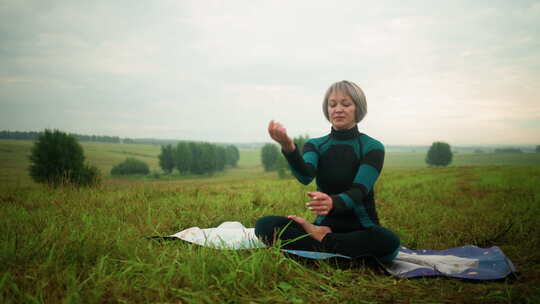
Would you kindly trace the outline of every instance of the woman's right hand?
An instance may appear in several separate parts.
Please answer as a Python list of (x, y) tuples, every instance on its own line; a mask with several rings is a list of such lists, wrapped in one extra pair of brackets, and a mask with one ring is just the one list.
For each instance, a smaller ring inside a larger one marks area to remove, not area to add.
[(317, 216), (324, 216), (328, 215), (333, 208), (333, 201), (331, 197), (325, 193), (316, 191), (318, 192), (308, 192), (307, 194), (312, 200), (306, 203), (310, 211), (314, 212)]
[(269, 124), (268, 129), (269, 134), (273, 140), (280, 144), (283, 151), (287, 153), (292, 152), (295, 150), (295, 146), (293, 141), (287, 134), (285, 127), (281, 124), (272, 120), (271, 120)]

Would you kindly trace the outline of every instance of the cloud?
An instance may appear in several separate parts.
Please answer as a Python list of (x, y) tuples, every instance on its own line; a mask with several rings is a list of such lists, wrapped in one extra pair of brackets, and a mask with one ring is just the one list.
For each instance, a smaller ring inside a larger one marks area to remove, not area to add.
[(368, 2), (349, 1), (336, 3), (320, 1), (224, 2), (168, 1), (137, 3), (122, 1), (75, 2), (71, 1), (13, 1), (0, 4), (0, 67), (0, 129), (39, 129), (56, 126), (83, 133), (97, 133), (133, 137), (155, 137), (221, 141), (269, 141), (264, 129), (269, 119), (279, 119), (285, 123), (292, 134), (323, 135), (329, 127), (320, 110), (322, 94), (332, 82), (347, 79), (357, 81), (367, 93), (369, 112), (360, 129), (388, 143), (428, 144), (435, 138), (451, 138), (455, 143), (494, 142), (533, 143), (537, 125), (517, 122), (534, 121), (539, 118), (540, 34), (536, 24), (540, 16), (540, 5), (534, 1), (507, 2), (455, 1), (448, 2), (414, 1), (404, 4), (398, 1)]

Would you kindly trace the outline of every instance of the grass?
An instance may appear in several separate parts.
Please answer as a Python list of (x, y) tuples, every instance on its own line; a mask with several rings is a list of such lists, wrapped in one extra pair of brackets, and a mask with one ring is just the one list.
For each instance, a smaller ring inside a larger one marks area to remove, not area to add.
[[(470, 244), (483, 247), (498, 246), (510, 257), (520, 272), (518, 276), (495, 282), (471, 282), (443, 278), (395, 279), (374, 268), (355, 264), (337, 265), (331, 261), (311, 263), (288, 258), (275, 249), (220, 251), (181, 242), (161, 242), (145, 239), (148, 235), (168, 235), (192, 226), (211, 227), (226, 221), (239, 221), (251, 228), (259, 216), (295, 214), (312, 218), (302, 203), (306, 200), (305, 192), (313, 189), (313, 185), (305, 187), (291, 179), (277, 179), (275, 173), (264, 173), (258, 165), (258, 151), (242, 150), (239, 167), (212, 178), (178, 178), (155, 180), (106, 178), (98, 188), (80, 189), (66, 187), (55, 189), (33, 183), (26, 175), (24, 154), (29, 152), (29, 142), (0, 141), (0, 239), (0, 303), (43, 302), (78, 302), (91, 303), (114, 302), (145, 303), (154, 302), (207, 303), (393, 303), (534, 303), (540, 301), (540, 233), (537, 221), (540, 215), (540, 167), (532, 164), (517, 166), (472, 165), (441, 168), (427, 168), (404, 162), (400, 165), (391, 153), (387, 157), (387, 165), (377, 184), (377, 205), (382, 224), (397, 232), (405, 246), (415, 249), (440, 249)], [(125, 154), (157, 155), (154, 160), (148, 159), (148, 164), (155, 165), (160, 147), (101, 144), (84, 145), (87, 158), (105, 171), (125, 158)]]

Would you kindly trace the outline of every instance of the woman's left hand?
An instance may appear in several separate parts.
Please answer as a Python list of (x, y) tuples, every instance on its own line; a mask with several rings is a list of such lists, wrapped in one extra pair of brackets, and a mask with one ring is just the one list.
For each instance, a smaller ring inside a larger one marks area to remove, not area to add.
[(308, 192), (307, 195), (311, 197), (312, 200), (306, 203), (310, 211), (314, 212), (317, 216), (324, 216), (328, 214), (332, 210), (333, 206), (333, 202), (331, 197), (325, 193), (319, 192)]

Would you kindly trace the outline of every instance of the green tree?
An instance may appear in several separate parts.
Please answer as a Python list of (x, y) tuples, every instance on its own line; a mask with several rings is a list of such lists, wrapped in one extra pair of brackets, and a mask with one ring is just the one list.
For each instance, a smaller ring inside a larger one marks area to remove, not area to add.
[(268, 143), (263, 146), (261, 150), (261, 160), (265, 171), (272, 171), (277, 169), (277, 162), (279, 158), (280, 154), (279, 148), (276, 145)]
[(114, 166), (111, 170), (111, 175), (122, 175), (141, 174), (146, 175), (150, 172), (149, 167), (144, 161), (133, 158), (126, 158), (126, 160)]
[(451, 149), (449, 144), (444, 142), (434, 142), (431, 146), (427, 153), (425, 161), (428, 165), (433, 166), (446, 166), (450, 164), (452, 160), (453, 156)]
[(169, 144), (170, 145), (161, 146), (161, 152), (159, 156), (159, 164), (162, 169), (167, 173), (171, 173), (175, 166), (175, 160), (174, 151), (173, 147)]
[(299, 136), (294, 138), (293, 140), (300, 152), (300, 154), (302, 154), (304, 145), (309, 139), (309, 137), (307, 134), (303, 136), (301, 135)]
[(232, 167), (236, 167), (240, 157), (240, 155), (239, 151), (237, 147), (233, 145), (230, 145), (226, 147), (226, 165), (228, 165)]
[(276, 163), (276, 167), (279, 179), (280, 178), (285, 178), (291, 176), (290, 173), (290, 168), (287, 161), (284, 156), (280, 153), (278, 156)]
[(85, 158), (83, 149), (74, 136), (65, 133), (58, 130), (51, 131), (46, 129), (38, 138), (31, 149), (29, 172), (33, 180), (39, 183), (46, 183), (54, 186), (58, 186), (62, 184), (71, 184), (79, 186), (89, 186), (97, 184), (100, 178), (99, 170), (96, 167), (85, 164)]
[(537, 145), (536, 148), (536, 153), (540, 153), (540, 145)]
[(214, 145), (207, 143), (198, 143), (190, 142), (189, 146), (192, 153), (192, 160), (190, 168), (190, 171), (195, 174), (207, 174), (211, 175), (215, 172), (217, 167), (216, 160), (216, 149)]
[(211, 175), (216, 171), (217, 167), (216, 154), (217, 154), (215, 150), (216, 150), (214, 145), (207, 143), (202, 143), (201, 146), (201, 151), (200, 174), (206, 174)]
[(188, 143), (184, 142), (179, 142), (176, 147), (176, 160), (175, 158), (176, 167), (181, 174), (185, 174), (189, 172), (190, 170), (192, 159), (192, 152), (190, 148)]
[(190, 142), (188, 145), (190, 149), (192, 157), (190, 165), (190, 172), (191, 172), (195, 174), (202, 174), (202, 164), (201, 166), (202, 159), (202, 155), (201, 144), (193, 142)]
[(73, 182), (75, 185), (84, 186), (93, 186), (99, 184), (101, 181), (101, 174), (98, 168), (89, 164), (85, 164), (82, 169), (76, 176), (75, 174), (75, 178)]
[(216, 170), (219, 171), (223, 171), (225, 168), (226, 163), (227, 159), (227, 151), (225, 147), (221, 146), (214, 146), (215, 148)]

